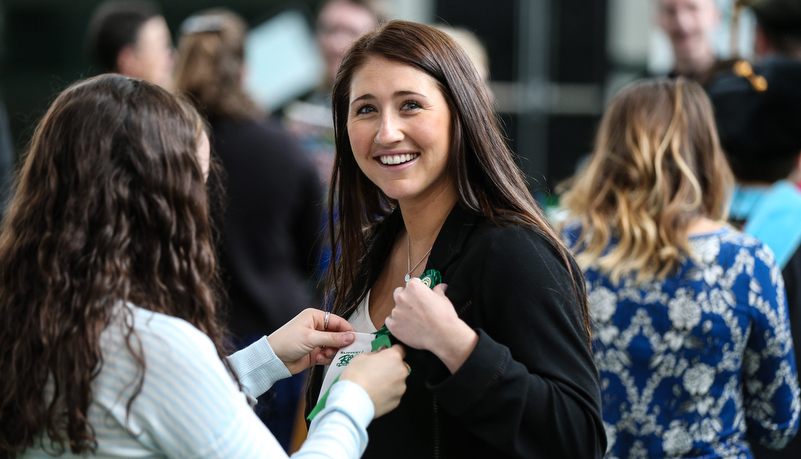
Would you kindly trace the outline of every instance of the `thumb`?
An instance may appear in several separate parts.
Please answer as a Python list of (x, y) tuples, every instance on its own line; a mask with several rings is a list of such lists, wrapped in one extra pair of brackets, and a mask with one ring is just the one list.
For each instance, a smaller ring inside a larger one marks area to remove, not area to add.
[(445, 293), (447, 289), (448, 285), (444, 283), (439, 283), (441, 284), (436, 285), (432, 290), (437, 294), (441, 296), (445, 296)]
[(312, 337), (313, 342), (309, 343), (315, 346), (342, 347), (346, 346), (354, 342), (355, 338), (354, 334), (350, 332), (333, 332), (315, 331)]

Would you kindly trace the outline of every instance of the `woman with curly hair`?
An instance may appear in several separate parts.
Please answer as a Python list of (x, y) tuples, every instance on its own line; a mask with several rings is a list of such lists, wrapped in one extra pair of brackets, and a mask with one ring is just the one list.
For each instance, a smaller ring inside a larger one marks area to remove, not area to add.
[[(318, 363), (330, 363), (333, 349), (353, 341), (351, 329), (341, 318), (314, 310), (304, 311), (280, 330), (226, 359), (225, 331), (216, 308), (216, 270), (204, 181), (209, 169), (209, 147), (202, 120), (192, 107), (156, 85), (118, 75), (104, 75), (72, 85), (55, 100), (36, 130), (16, 186), (16, 192), (0, 235), (0, 375), (0, 457), (83, 457), (88, 454), (104, 457), (285, 457), (285, 453), (248, 406), (247, 400), (264, 393), (274, 381)], [(407, 372), (400, 346), (353, 361), (331, 392), (326, 410), (319, 414), (298, 457), (323, 453), (341, 457), (358, 457), (366, 446), (366, 423), (397, 405)]]
[(746, 436), (778, 449), (797, 432), (799, 413), (798, 386), (783, 281), (770, 249), (758, 240), (734, 230), (725, 223), (727, 204), (733, 185), (733, 177), (719, 144), (711, 103), (699, 84), (682, 78), (638, 82), (615, 96), (601, 122), (592, 158), (561, 199), (570, 217), (563, 233), (584, 271), (593, 323), (593, 345), (603, 390), (603, 417), (609, 443), (607, 457), (703, 457), (708, 458), (753, 457)]

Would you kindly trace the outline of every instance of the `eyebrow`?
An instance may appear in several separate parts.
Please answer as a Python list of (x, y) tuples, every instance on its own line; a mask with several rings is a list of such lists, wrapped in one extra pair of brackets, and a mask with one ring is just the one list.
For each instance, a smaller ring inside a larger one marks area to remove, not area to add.
[[(397, 91), (392, 95), (393, 98), (414, 95), (426, 98), (424, 94), (409, 90), (403, 90)], [(353, 100), (350, 105), (352, 105), (359, 101), (364, 100), (377, 99), (374, 95), (368, 93), (360, 96)]]

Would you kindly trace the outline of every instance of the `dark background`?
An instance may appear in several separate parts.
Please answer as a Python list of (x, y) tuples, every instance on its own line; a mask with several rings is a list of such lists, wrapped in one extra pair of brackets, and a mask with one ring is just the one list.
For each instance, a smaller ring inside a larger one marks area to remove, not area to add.
[[(493, 85), (517, 91), (532, 90), (540, 95), (525, 103), (502, 107), (501, 117), (511, 146), (519, 156), (521, 166), (529, 177), (535, 192), (546, 191), (571, 174), (578, 159), (590, 151), (593, 136), (602, 108), (602, 100), (592, 101), (579, 110), (564, 110), (553, 100), (559, 88), (578, 88), (601, 94), (608, 70), (606, 53), (606, 0), (439, 0), (434, 2), (434, 21), (465, 28), (475, 33), (487, 48), (490, 59), (490, 72)], [(0, 49), (0, 92), (6, 105), (17, 154), (23, 151), (35, 125), (57, 93), (76, 80), (95, 74), (85, 53), (85, 32), (90, 16), (101, 0), (4, 0), (0, 6), (5, 22)], [(174, 38), (181, 21), (194, 12), (222, 5), (242, 15), (252, 25), (256, 25), (288, 7), (304, 10), (311, 22), (319, 2), (315, 0), (167, 0), (159, 2)]]

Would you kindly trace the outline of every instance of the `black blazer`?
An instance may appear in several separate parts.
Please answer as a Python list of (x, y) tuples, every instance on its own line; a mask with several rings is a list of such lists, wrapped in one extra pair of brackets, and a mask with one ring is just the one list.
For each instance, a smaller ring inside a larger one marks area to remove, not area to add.
[[(606, 448), (606, 438), (602, 424), (599, 381), (569, 274), (557, 251), (531, 229), (519, 225), (497, 226), (457, 205), (448, 217), (433, 247), (426, 269), (438, 269), (448, 287), (446, 293), (462, 319), (479, 333), (478, 345), (461, 368), (453, 375), (431, 352), (407, 348), (406, 360), (413, 370), (407, 381), (407, 390), (398, 408), (373, 422), (368, 426), (369, 442), (363, 458), (601, 458)], [(373, 284), (404, 222), (397, 211), (380, 224), (369, 257), (371, 267), (367, 285)], [(323, 371), (313, 371), (307, 398), (307, 411), (317, 402)], [(351, 314), (356, 304), (344, 315)]]

